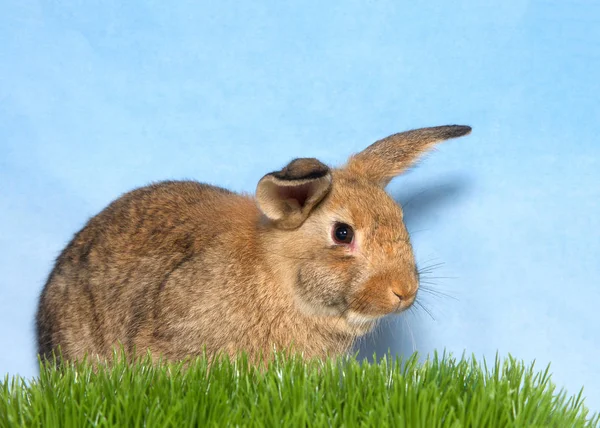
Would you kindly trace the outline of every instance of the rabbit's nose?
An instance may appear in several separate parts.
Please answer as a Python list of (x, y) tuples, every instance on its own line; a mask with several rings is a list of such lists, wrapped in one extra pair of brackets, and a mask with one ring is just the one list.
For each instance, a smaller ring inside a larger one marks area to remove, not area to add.
[(398, 299), (398, 303), (402, 308), (410, 306), (413, 302), (416, 296), (416, 291), (411, 287), (408, 288), (404, 286), (392, 286), (391, 290), (394, 296)]
[(396, 290), (392, 289), (393, 294), (401, 301), (405, 300), (406, 299), (405, 295), (406, 294), (401, 291)]
[(392, 293), (397, 297), (399, 301), (404, 303), (410, 301), (414, 298), (414, 293), (410, 293), (410, 292), (393, 289), (392, 288)]

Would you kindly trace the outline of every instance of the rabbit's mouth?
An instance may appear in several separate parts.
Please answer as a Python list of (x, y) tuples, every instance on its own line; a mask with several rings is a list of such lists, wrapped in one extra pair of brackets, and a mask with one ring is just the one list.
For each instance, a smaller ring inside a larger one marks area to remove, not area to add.
[(361, 335), (368, 333), (376, 326), (379, 320), (389, 315), (395, 315), (399, 314), (407, 309), (412, 305), (413, 301), (402, 300), (392, 310), (386, 313), (376, 314), (370, 314), (350, 309), (345, 313), (345, 319), (348, 325), (354, 334)]
[(359, 312), (351, 309), (347, 311), (346, 316), (347, 322), (351, 325), (361, 325), (365, 324), (374, 323), (380, 319), (386, 316), (391, 315), (396, 315), (401, 313), (408, 309), (414, 302), (414, 298), (407, 300), (401, 300), (393, 307), (386, 311), (382, 311), (382, 313), (378, 313), (372, 314), (363, 312)]

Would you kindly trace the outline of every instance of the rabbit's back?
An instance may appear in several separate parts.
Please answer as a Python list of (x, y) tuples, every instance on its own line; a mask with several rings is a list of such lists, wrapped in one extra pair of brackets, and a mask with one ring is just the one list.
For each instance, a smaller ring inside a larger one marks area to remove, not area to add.
[[(42, 293), (37, 316), (37, 330), (39, 353), (48, 357), (59, 345), (66, 358), (80, 358), (86, 353), (110, 356), (113, 346), (122, 344), (130, 353), (134, 347), (148, 348), (151, 341), (160, 341), (165, 308), (161, 306), (161, 294), (172, 275), (213, 245), (217, 237), (237, 228), (246, 230), (254, 224), (258, 213), (252, 199), (215, 187), (189, 181), (159, 183), (132, 191), (119, 198), (91, 220), (72, 240), (59, 257)], [(185, 313), (186, 299), (170, 301), (168, 311)], [(183, 289), (201, 286), (184, 279), (176, 283)], [(247, 224), (233, 224), (237, 221)]]

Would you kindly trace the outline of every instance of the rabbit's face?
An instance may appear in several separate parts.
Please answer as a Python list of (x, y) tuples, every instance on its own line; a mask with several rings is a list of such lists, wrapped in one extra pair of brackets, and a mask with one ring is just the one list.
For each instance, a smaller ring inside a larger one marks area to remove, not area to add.
[(300, 307), (306, 312), (316, 315), (331, 315), (344, 316), (350, 324), (367, 324), (382, 316), (404, 310), (414, 302), (418, 288), (418, 276), (408, 233), (404, 225), (401, 208), (392, 200), (382, 188), (369, 181), (340, 170), (333, 172), (333, 183), (329, 194), (314, 210), (300, 228), (289, 233), (296, 236), (296, 249), (291, 251), (299, 253), (294, 289)]

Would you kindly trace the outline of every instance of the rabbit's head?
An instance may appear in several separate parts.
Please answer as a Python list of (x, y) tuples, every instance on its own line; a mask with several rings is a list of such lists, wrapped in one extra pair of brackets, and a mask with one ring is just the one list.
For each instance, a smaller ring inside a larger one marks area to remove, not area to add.
[(383, 190), (390, 180), (411, 166), (420, 155), (438, 142), (468, 134), (471, 127), (454, 125), (414, 130), (393, 135), (373, 144), (363, 151), (351, 157), (343, 168), (331, 169), (315, 159), (295, 159), (280, 171), (268, 174), (259, 181), (256, 194), (259, 207), (264, 215), (264, 222), (267, 252), (273, 256), (275, 267), (291, 286), (296, 303), (305, 314), (342, 317), (353, 331), (367, 331), (379, 317), (405, 310), (414, 302), (419, 285), (419, 277), (408, 233), (404, 224), (402, 208)]

